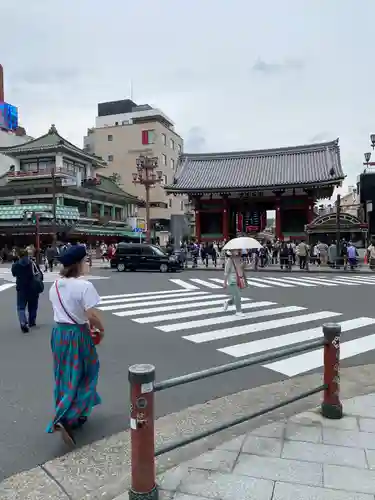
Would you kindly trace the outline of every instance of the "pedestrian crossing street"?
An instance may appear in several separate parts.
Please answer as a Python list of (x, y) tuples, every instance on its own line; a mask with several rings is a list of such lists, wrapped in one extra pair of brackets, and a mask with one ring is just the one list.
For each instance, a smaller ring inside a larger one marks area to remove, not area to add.
[[(226, 312), (223, 307), (227, 295), (210, 291), (178, 289), (152, 292), (102, 296), (98, 307), (101, 311), (110, 313), (120, 318), (126, 318), (136, 323), (150, 325), (156, 330), (178, 336), (189, 342), (196, 344), (207, 344), (215, 350), (233, 358), (241, 358), (290, 346), (322, 337), (322, 325), (327, 322), (339, 322), (343, 332), (341, 348), (341, 358), (346, 359), (375, 349), (375, 333), (364, 329), (375, 326), (375, 318), (367, 317), (358, 317), (350, 319), (342, 318), (343, 313), (328, 310), (312, 312), (305, 307), (297, 306), (282, 306), (272, 301), (263, 300), (257, 301), (250, 298), (242, 298), (243, 316), (235, 314), (234, 307), (230, 305)], [(290, 377), (316, 369), (323, 365), (323, 350), (320, 348), (313, 351), (288, 357), (279, 361), (263, 365), (267, 369)]]
[[(4, 269), (0, 269), (0, 279), (10, 282), (14, 283), (16, 282), (16, 278), (12, 276), (11, 270), (6, 268)], [(51, 272), (45, 272), (44, 275), (44, 282), (47, 283), (52, 283), (57, 279), (61, 277), (58, 270)], [(85, 279), (90, 280), (99, 280), (108, 279), (111, 277), (105, 276), (101, 276), (87, 275), (86, 274)]]
[[(284, 288), (301, 287), (305, 288), (324, 287), (355, 286), (371, 285), (375, 287), (375, 275), (356, 275), (352, 274), (344, 275), (310, 275), (286, 276), (282, 275), (281, 277), (270, 276), (254, 277), (252, 274), (247, 276), (247, 281), (250, 288), (270, 288), (275, 287)], [(217, 278), (200, 279), (196, 278), (190, 278), (185, 280), (179, 279), (170, 279), (171, 282), (188, 290), (197, 290), (201, 288), (216, 289), (221, 289), (225, 280)]]

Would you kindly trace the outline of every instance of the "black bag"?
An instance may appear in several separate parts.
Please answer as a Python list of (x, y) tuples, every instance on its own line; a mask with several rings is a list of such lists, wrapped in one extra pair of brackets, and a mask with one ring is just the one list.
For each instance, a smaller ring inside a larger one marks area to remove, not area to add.
[(36, 262), (32, 262), (33, 280), (32, 287), (34, 292), (38, 294), (40, 294), (44, 291), (44, 287), (43, 274), (35, 263)]

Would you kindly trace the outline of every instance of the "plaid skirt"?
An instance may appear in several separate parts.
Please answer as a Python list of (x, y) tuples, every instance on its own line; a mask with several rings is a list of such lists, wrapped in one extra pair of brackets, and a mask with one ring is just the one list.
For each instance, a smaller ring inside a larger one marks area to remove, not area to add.
[(51, 346), (53, 358), (55, 386), (54, 391), (54, 417), (46, 429), (48, 433), (54, 432), (56, 424), (61, 421), (71, 426), (77, 424), (79, 417), (88, 417), (95, 406), (101, 403), (101, 399), (96, 390), (98, 381), (100, 365), (96, 349), (90, 334), (88, 325), (60, 324), (55, 325), (52, 331)]

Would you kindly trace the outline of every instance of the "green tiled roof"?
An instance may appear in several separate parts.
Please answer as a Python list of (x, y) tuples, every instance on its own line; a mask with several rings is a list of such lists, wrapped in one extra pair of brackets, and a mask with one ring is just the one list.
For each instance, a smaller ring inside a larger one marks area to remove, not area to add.
[[(49, 219), (53, 218), (52, 210), (53, 208), (51, 204), (42, 205), (40, 204), (34, 204), (36, 205), (29, 204), (31, 205), (24, 205), (0, 206), (0, 220), (18, 220), (23, 219), (25, 211), (32, 212), (34, 211), (42, 214), (40, 218)], [(56, 219), (75, 220), (79, 220), (80, 215), (78, 208), (74, 207), (56, 206)]]
[[(130, 232), (132, 231), (127, 231), (122, 228), (112, 228), (92, 226), (86, 226), (80, 225), (75, 227), (74, 232), (76, 233), (92, 235), (97, 236), (121, 236), (130, 238), (135, 239), (139, 241), (140, 237), (140, 233)], [(141, 238), (144, 239), (146, 235), (142, 234)]]

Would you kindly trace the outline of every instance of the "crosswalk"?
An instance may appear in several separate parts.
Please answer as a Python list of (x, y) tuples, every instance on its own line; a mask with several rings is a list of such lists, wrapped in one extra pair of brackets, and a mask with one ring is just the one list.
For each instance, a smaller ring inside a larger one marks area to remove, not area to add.
[[(207, 345), (215, 350), (232, 358), (240, 358), (290, 346), (322, 337), (322, 324), (332, 321), (340, 323), (343, 332), (341, 358), (346, 359), (375, 349), (375, 333), (369, 332), (365, 329), (375, 325), (375, 318), (368, 317), (344, 318), (343, 313), (332, 311), (310, 311), (305, 307), (294, 305), (281, 305), (273, 301), (242, 298), (242, 308), (244, 315), (235, 314), (234, 306), (229, 306), (228, 311), (223, 310), (224, 301), (227, 297), (222, 291), (208, 290), (203, 291), (194, 285), (192, 289), (182, 288), (178, 289), (102, 296), (99, 309), (121, 318), (128, 319), (139, 324), (146, 324), (158, 331), (178, 336), (196, 345)], [(293, 356), (263, 366), (268, 369), (289, 377), (304, 373), (321, 367), (323, 363), (323, 352), (320, 348), (307, 353)], [(358, 338), (347, 339), (353, 335)]]
[[(283, 276), (279, 277), (271, 276), (255, 277), (251, 275), (247, 277), (247, 281), (250, 288), (270, 288), (274, 287), (285, 288), (301, 287), (305, 288), (324, 287), (357, 286), (369, 285), (375, 286), (375, 275), (349, 275), (313, 275)], [(185, 280), (179, 279), (170, 279), (169, 281), (187, 290), (196, 290), (200, 288), (217, 289), (221, 289), (224, 283), (224, 279), (214, 278), (203, 279), (189, 278)]]
[[(0, 279), (10, 282), (14, 283), (16, 282), (16, 278), (12, 276), (11, 270), (7, 268), (2, 268), (4, 269), (0, 269)], [(47, 283), (52, 283), (57, 279), (61, 277), (58, 270), (56, 270), (56, 271), (44, 273), (44, 282)], [(84, 279), (91, 280), (99, 280), (108, 279), (111, 277), (105, 276), (86, 275)]]

